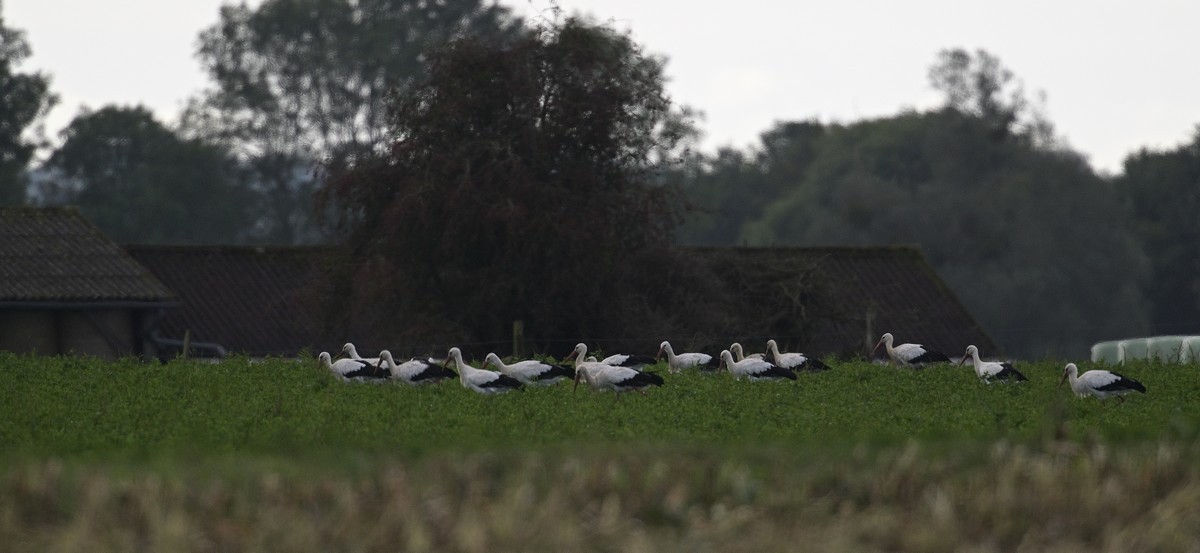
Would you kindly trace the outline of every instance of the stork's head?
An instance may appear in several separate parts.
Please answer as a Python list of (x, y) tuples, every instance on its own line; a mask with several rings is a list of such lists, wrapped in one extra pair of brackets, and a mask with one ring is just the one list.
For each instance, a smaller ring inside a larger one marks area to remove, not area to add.
[(578, 343), (572, 352), (564, 360), (564, 362), (568, 361), (575, 360), (577, 365), (580, 361), (584, 361), (587, 354), (587, 346), (583, 343)]
[(720, 355), (721, 361), (719, 365), (718, 370), (724, 369), (729, 370), (731, 366), (734, 362), (731, 352), (728, 350), (722, 350)]
[(973, 345), (969, 345), (966, 349), (965, 354), (957, 365), (963, 365), (968, 358), (973, 358), (973, 356), (977, 355), (978, 351), (977, 347)]
[(501, 359), (493, 352), (489, 352), (485, 358), (484, 363), (481, 368), (486, 369), (490, 366), (494, 364), (499, 367)]
[(881, 338), (872, 351), (872, 356), (877, 352), (879, 348), (885, 344), (889, 348), (891, 348), (893, 343), (893, 336), (889, 333), (884, 333)]
[(449, 368), (450, 363), (453, 361), (457, 367), (463, 365), (461, 350), (457, 347), (451, 347), (448, 351), (447, 359), (443, 362), (443, 368)]
[(1077, 366), (1073, 363), (1067, 363), (1064, 369), (1063, 374), (1058, 385), (1060, 388), (1070, 377), (1077, 377), (1078, 371)]
[(660, 347), (655, 357), (656, 362), (660, 359), (664, 352), (667, 352), (673, 356), (673, 352), (669, 343), (669, 341), (663, 341), (660, 345)]

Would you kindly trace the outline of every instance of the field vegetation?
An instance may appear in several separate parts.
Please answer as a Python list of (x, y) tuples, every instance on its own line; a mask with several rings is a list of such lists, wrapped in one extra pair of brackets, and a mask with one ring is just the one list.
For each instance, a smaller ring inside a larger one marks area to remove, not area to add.
[(480, 398), (452, 381), (424, 388), (344, 384), (311, 361), (233, 359), (214, 365), (189, 360), (160, 364), (0, 355), (0, 539), (13, 551), (80, 550), (310, 551), (423, 550), (731, 551), (804, 550), (1007, 551), (1195, 551), (1200, 545), (1200, 375), (1194, 366), (1135, 364), (1120, 368), (1149, 389), (1120, 406), (1075, 398), (1057, 385), (1062, 363), (1053, 360), (1019, 367), (1032, 381), (1019, 385), (981, 385), (968, 367), (941, 366), (914, 373), (861, 362), (836, 362), (834, 370), (786, 383), (735, 382), (727, 375), (667, 374), (664, 388), (618, 398), (564, 385)]

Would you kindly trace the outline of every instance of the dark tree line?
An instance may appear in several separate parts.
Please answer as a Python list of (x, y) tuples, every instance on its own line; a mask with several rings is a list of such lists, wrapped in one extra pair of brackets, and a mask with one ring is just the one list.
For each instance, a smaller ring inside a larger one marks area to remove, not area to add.
[[(662, 90), (663, 59), (646, 55), (627, 36), (578, 20), (532, 25), (476, 0), (425, 2), (410, 0), (267, 0), (254, 8), (232, 4), (200, 38), (198, 57), (213, 81), (176, 125), (157, 121), (145, 108), (108, 106), (79, 113), (30, 179), (30, 164), (44, 140), (36, 129), (54, 100), (48, 76), (17, 70), (30, 51), (21, 33), (0, 24), (0, 203), (73, 203), (119, 240), (173, 243), (307, 243), (337, 239), (346, 245), (326, 297), (347, 304), (340, 327), (388, 324), (387, 314), (410, 308), (427, 315), (413, 335), (452, 331), (483, 338), (502, 335), (513, 318), (530, 320), (544, 336), (596, 336), (612, 328), (683, 328), (696, 319), (712, 328), (733, 324), (717, 301), (704, 315), (667, 311), (679, 291), (720, 288), (711, 274), (676, 253), (671, 243), (771, 245), (917, 244), (991, 334), (1016, 355), (1080, 355), (1091, 341), (1149, 332), (1191, 333), (1200, 325), (1200, 218), (1200, 134), (1176, 149), (1133, 153), (1117, 177), (1098, 176), (1081, 156), (1055, 141), (1053, 127), (1010, 70), (985, 51), (946, 50), (930, 68), (929, 80), (947, 99), (943, 108), (845, 124), (787, 121), (765, 131), (757, 148), (681, 157), (680, 147), (693, 137), (689, 118)], [(691, 213), (678, 210), (674, 187), (683, 190)], [(469, 297), (471, 316), (454, 314)]]
[[(1160, 262), (1170, 258), (1147, 248), (1145, 228), (1161, 225), (1166, 244), (1179, 245), (1187, 207), (1180, 206), (1170, 223), (1153, 216), (1130, 220), (1130, 197), (1153, 204), (1153, 193), (1128, 179), (1144, 180), (1142, 173), (1171, 170), (1151, 152), (1130, 159), (1126, 176), (1116, 182), (1099, 177), (1079, 155), (1053, 142), (1053, 129), (999, 61), (985, 52), (954, 51), (943, 52), (930, 74), (932, 84), (947, 95), (944, 108), (928, 112), (912, 112), (844, 125), (813, 122), (783, 123), (763, 134), (760, 147), (752, 153), (723, 152), (678, 176), (692, 203), (704, 209), (681, 229), (681, 241), (700, 244), (863, 245), (915, 242), (992, 336), (1015, 356), (1082, 355), (1095, 340), (1146, 333), (1153, 316), (1145, 300), (1167, 282), (1157, 279), (1168, 266), (1147, 272), (1147, 253)], [(1176, 173), (1158, 188), (1161, 193), (1187, 182)], [(1200, 321), (1193, 317), (1176, 328), (1197, 327)], [(1174, 160), (1177, 172), (1187, 166)], [(1135, 213), (1151, 213), (1135, 205)]]
[(1174, 149), (1162, 151), (1141, 150), (1125, 159), (1123, 174), (1116, 178), (1117, 189), (1129, 210), (1133, 235), (1140, 244), (1148, 260), (1151, 278), (1146, 280), (1145, 291), (1148, 302), (1152, 332), (1164, 334), (1197, 333), (1200, 326), (1200, 127), (1198, 125), (1191, 141)]
[(222, 6), (219, 21), (201, 33), (197, 57), (213, 82), (211, 88), (192, 101), (177, 125), (156, 120), (141, 106), (107, 106), (82, 112), (60, 133), (60, 144), (30, 178), (26, 172), (36, 146), (21, 134), (53, 103), (43, 75), (7, 75), (30, 52), (19, 32), (4, 29), (0, 51), (0, 79), (5, 79), (0, 115), (13, 121), (0, 127), (14, 142), (0, 145), (0, 202), (19, 204), (26, 200), (22, 189), (32, 189), (31, 200), (41, 204), (73, 203), (116, 238), (165, 243), (203, 243), (210, 242), (298, 244), (330, 240), (315, 221), (313, 195), (324, 177), (383, 152), (387, 125), (388, 97), (404, 89), (423, 70), (422, 52), (457, 35), (501, 36), (514, 33), (523, 24), (504, 8), (474, 0), (427, 2), (419, 0), (267, 0), (252, 8), (245, 3)]

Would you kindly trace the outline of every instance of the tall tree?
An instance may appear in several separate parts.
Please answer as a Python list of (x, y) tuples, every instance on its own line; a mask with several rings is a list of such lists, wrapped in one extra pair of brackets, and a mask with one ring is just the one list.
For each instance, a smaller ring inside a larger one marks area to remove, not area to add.
[[(1129, 237), (1125, 215), (1113, 185), (1097, 176), (1080, 156), (1055, 143), (1052, 126), (1025, 96), (1014, 75), (989, 53), (945, 50), (930, 71), (931, 84), (946, 94), (946, 106), (930, 113), (909, 112), (843, 126), (788, 122), (763, 134), (761, 146), (753, 157), (725, 152), (682, 180), (691, 202), (718, 215), (692, 214), (681, 232), (682, 238), (707, 244), (874, 245), (897, 243), (919, 243), (934, 267), (1008, 353), (1022, 356), (1083, 355), (1092, 341), (1144, 332), (1147, 323), (1140, 287), (1147, 263), (1139, 245)], [(764, 200), (755, 194), (761, 190), (775, 193)]]
[(226, 150), (194, 139), (184, 139), (162, 124), (144, 107), (125, 108), (109, 106), (93, 112), (82, 112), (62, 133), (63, 143), (47, 160), (45, 168), (53, 177), (39, 194), (45, 203), (78, 205), (85, 215), (117, 241), (138, 243), (230, 243), (242, 241), (249, 232), (252, 198), (241, 182), (240, 170)]
[(825, 127), (814, 121), (780, 123), (760, 136), (761, 146), (754, 151), (746, 153), (731, 149), (723, 149), (710, 159), (700, 158), (669, 174), (681, 186), (691, 211), (678, 231), (680, 243), (697, 245), (726, 245), (739, 239), (746, 225), (761, 218), (766, 207), (802, 183), (809, 164), (816, 158), (816, 148), (825, 132)]
[(23, 32), (4, 26), (2, 1), (0, 3), (0, 205), (19, 205), (26, 201), (26, 184), (25, 173), (40, 143), (40, 129), (34, 125), (57, 103), (57, 97), (50, 92), (50, 78), (40, 73), (18, 73), (17, 68), (32, 54)]
[(749, 224), (740, 238), (751, 244), (861, 245), (919, 243), (934, 267), (1009, 354), (1027, 357), (1084, 355), (1093, 341), (1143, 332), (1146, 324), (1139, 284), (1144, 275), (1145, 259), (1125, 228), (1123, 212), (1113, 186), (1096, 175), (1079, 156), (1069, 152), (1037, 149), (1023, 141), (996, 141), (991, 122), (950, 110), (926, 114), (917, 113), (829, 128), (802, 183), (769, 207), (760, 220)]
[(575, 18), (532, 30), (508, 42), (464, 35), (430, 56), (427, 80), (396, 97), (390, 154), (383, 161), (335, 181), (321, 192), (348, 244), (342, 251), (353, 261), (355, 288), (338, 309), (356, 323), (372, 326), (386, 325), (418, 342), (440, 335), (505, 343), (511, 320), (525, 320), (532, 336), (568, 348), (579, 339), (639, 335), (638, 329), (662, 317), (661, 306), (674, 297), (664, 282), (685, 278), (673, 272), (669, 248), (679, 206), (672, 188), (652, 185), (657, 165), (676, 156), (687, 125), (664, 92), (662, 61), (644, 54), (628, 36)]
[(255, 185), (265, 197), (270, 229), (267, 240), (285, 243), (312, 241), (310, 194), (315, 187), (314, 172), (321, 162), (337, 172), (362, 157), (381, 153), (386, 142), (387, 95), (403, 88), (420, 72), (423, 50), (458, 34), (497, 34), (511, 30), (507, 9), (475, 0), (267, 0), (252, 8), (245, 3), (223, 6), (218, 23), (201, 33), (198, 55), (215, 86), (191, 105), (184, 119), (186, 130), (233, 145), (236, 154), (254, 170)]
[(994, 138), (1024, 137), (1043, 145), (1053, 144), (1053, 127), (1041, 109), (1041, 102), (1033, 102), (1025, 96), (1023, 85), (1007, 67), (994, 55), (981, 49), (972, 54), (961, 48), (940, 50), (936, 63), (928, 71), (931, 86), (945, 95), (945, 106), (988, 123), (992, 128)]
[(1115, 181), (1130, 208), (1133, 232), (1150, 259), (1152, 275), (1145, 290), (1152, 308), (1152, 323), (1155, 333), (1193, 333), (1200, 324), (1200, 126), (1197, 126), (1191, 142), (1172, 150), (1154, 151), (1143, 149), (1125, 160), (1123, 174)]

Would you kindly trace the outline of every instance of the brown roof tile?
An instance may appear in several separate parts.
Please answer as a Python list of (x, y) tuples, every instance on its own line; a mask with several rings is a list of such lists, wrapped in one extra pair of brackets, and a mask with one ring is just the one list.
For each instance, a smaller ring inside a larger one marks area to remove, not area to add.
[(0, 301), (17, 302), (70, 302), (111, 301), (163, 302), (173, 300), (174, 294), (149, 272), (128, 255), (74, 208), (66, 207), (54, 208), (0, 207)]

